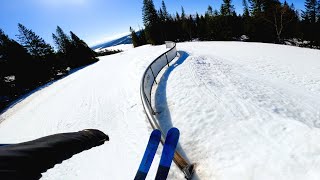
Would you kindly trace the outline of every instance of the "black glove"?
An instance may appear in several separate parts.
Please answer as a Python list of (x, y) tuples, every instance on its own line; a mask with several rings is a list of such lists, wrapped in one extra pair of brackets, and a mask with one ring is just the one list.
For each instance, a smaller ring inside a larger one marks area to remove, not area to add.
[(56, 164), (60, 163), (64, 160), (71, 158), (73, 155), (89, 149), (96, 146), (102, 145), (105, 141), (109, 141), (109, 137), (101, 131), (93, 129), (89, 129), (77, 132), (57, 134), (40, 138), (32, 141), (16, 144), (10, 145), (0, 146), (0, 180), (35, 180), (41, 178), (41, 174), (51, 168)]

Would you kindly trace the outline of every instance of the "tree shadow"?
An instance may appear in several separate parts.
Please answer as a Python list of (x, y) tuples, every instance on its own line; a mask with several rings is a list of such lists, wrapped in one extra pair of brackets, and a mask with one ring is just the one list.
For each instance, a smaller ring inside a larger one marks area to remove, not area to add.
[[(98, 62), (99, 61), (86, 65), (76, 68), (75, 68), (71, 70), (65, 75), (57, 79), (55, 79), (44, 84), (29, 91), (22, 95), (21, 95), (17, 98), (13, 100), (4, 107), (5, 108), (0, 109), (0, 116), (10, 109), (14, 107), (17, 104), (21, 102), (33, 94), (55, 83), (69, 76), (74, 73), (90, 66)], [(0, 123), (6, 119), (2, 120), (1, 119), (0, 117)]]
[[(176, 62), (166, 69), (159, 81), (158, 86), (155, 93), (155, 112), (159, 112), (156, 116), (159, 122), (159, 124), (162, 130), (163, 130), (165, 134), (170, 128), (174, 127), (171, 117), (170, 111), (168, 106), (166, 90), (167, 86), (167, 82), (170, 75), (173, 70), (184, 62), (189, 56), (188, 52), (182, 51), (177, 51), (180, 55), (179, 59)], [(189, 163), (190, 161), (187, 157), (187, 156), (180, 143), (179, 142), (177, 146), (177, 150)], [(195, 174), (194, 173), (193, 179), (199, 179), (197, 175)]]

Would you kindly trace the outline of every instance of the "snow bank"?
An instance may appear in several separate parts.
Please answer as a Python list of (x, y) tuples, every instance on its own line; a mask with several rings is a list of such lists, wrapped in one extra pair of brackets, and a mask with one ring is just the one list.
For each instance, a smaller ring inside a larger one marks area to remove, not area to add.
[(191, 43), (178, 43), (177, 47), (182, 57), (170, 68), (165, 71), (156, 93), (155, 107), (159, 113), (160, 125), (166, 130), (173, 126), (178, 127), (181, 132), (180, 145), (191, 161), (197, 163), (196, 175), (194, 179), (211, 180), (217, 179), (222, 180), (226, 179), (249, 180), (247, 179), (266, 180), (274, 179), (281, 180), (314, 180), (320, 178), (320, 121), (319, 117), (320, 97), (320, 51), (308, 49), (279, 45), (256, 43), (226, 42), (193, 42)]

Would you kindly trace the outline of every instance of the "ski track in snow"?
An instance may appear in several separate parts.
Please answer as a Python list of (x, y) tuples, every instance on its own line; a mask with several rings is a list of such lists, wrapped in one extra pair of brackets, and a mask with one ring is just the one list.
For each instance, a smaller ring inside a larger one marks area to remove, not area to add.
[[(180, 143), (190, 160), (198, 164), (195, 179), (235, 179), (239, 180), (256, 179), (319, 179), (320, 157), (320, 120), (319, 116), (320, 98), (320, 72), (320, 60), (320, 51), (292, 47), (263, 44), (257, 44), (230, 42), (232, 43), (182, 43), (177, 45), (178, 50), (183, 50), (190, 55), (168, 75), (170, 77), (164, 77), (160, 83), (159, 87), (166, 83), (166, 96), (162, 97), (161, 93), (156, 95), (160, 97), (159, 103), (164, 103), (162, 98), (166, 98), (168, 109), (163, 108), (161, 104), (156, 105), (162, 111), (159, 117), (160, 121), (166, 129), (166, 119), (172, 119), (172, 124), (181, 129), (181, 138)], [(311, 59), (306, 59), (307, 67), (296, 67), (295, 62), (304, 61), (293, 58), (299, 58), (303, 52), (305, 58), (311, 54)]]
[[(82, 69), (32, 94), (25, 99), (2, 114), (0, 116), (3, 120), (0, 125), (0, 143), (14, 143), (26, 141), (56, 133), (76, 131), (84, 129), (95, 128), (101, 130), (110, 136), (110, 141), (101, 146), (80, 153), (58, 165), (44, 173), (42, 179), (47, 180), (55, 180), (64, 179), (73, 180), (91, 179), (100, 180), (111, 179), (122, 180), (133, 179), (138, 168), (151, 132), (152, 130), (147, 120), (141, 103), (140, 94), (140, 81), (146, 67), (158, 56), (166, 50), (165, 46), (145, 46), (108, 56), (101, 57), (99, 62)], [(159, 162), (162, 149), (160, 145), (147, 179), (154, 179)], [(174, 179), (183, 179), (183, 175), (174, 163), (168, 177)]]
[[(173, 126), (179, 128), (180, 136), (178, 150), (192, 162), (197, 164), (194, 180), (268, 180), (272, 179), (283, 180), (318, 180), (320, 176), (320, 116), (319, 112), (320, 102), (320, 51), (295, 47), (256, 43), (224, 42), (194, 42), (190, 43), (179, 43), (177, 47), (182, 57), (163, 71), (162, 78), (158, 78), (159, 85), (153, 91), (156, 97), (154, 101), (160, 123), (165, 132)], [(61, 80), (33, 93), (0, 115), (0, 143), (13, 143), (25, 141), (56, 133), (76, 131), (88, 128), (97, 128), (107, 133), (110, 137), (110, 141), (103, 145), (81, 153), (45, 172), (42, 179), (49, 180), (67, 179), (71, 180), (98, 179), (111, 179), (122, 180), (133, 179), (139, 165), (150, 134), (152, 130), (144, 113), (140, 98), (140, 80), (145, 69), (153, 59), (166, 50), (163, 46), (144, 46), (113, 55), (102, 57), (100, 61), (76, 72)], [(162, 145), (158, 150), (147, 179), (154, 179), (161, 155)], [(173, 162), (168, 179), (184, 179), (183, 175)]]

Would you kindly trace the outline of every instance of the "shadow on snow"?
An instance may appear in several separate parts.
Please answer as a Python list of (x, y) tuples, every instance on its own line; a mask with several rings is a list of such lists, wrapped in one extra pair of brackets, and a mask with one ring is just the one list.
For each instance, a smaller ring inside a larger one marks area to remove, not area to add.
[[(172, 71), (180, 65), (184, 63), (184, 62), (189, 56), (188, 52), (182, 51), (178, 51), (179, 55), (180, 53), (180, 58), (172, 65), (166, 69), (159, 81), (157, 89), (155, 93), (155, 111), (160, 113), (156, 115), (158, 120), (159, 120), (159, 124), (162, 130), (163, 130), (165, 134), (170, 128), (174, 127), (171, 117), (170, 111), (168, 106), (166, 90), (167, 86), (167, 82)], [(180, 143), (178, 143), (177, 147), (177, 151), (189, 162), (190, 162)], [(198, 179), (198, 178), (195, 173), (192, 179)]]
[[(13, 107), (17, 104), (21, 102), (25, 99), (32, 95), (33, 94), (61, 80), (76, 72), (92, 65), (98, 62), (100, 61), (95, 62), (87, 65), (86, 65), (73, 69), (68, 72), (69, 73), (65, 75), (60, 78), (53, 80), (30, 91), (14, 100), (5, 107), (2, 109), (0, 109), (0, 116), (7, 111)], [(6, 119), (0, 119), (0, 123)]]

